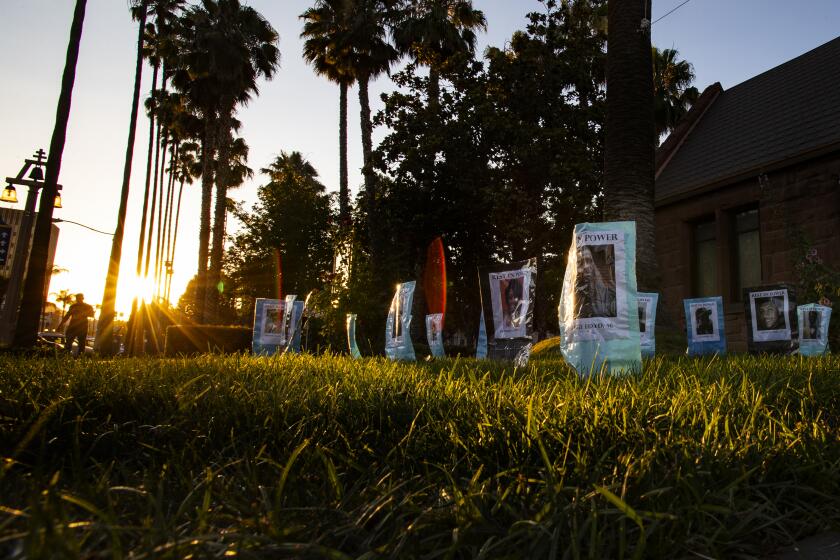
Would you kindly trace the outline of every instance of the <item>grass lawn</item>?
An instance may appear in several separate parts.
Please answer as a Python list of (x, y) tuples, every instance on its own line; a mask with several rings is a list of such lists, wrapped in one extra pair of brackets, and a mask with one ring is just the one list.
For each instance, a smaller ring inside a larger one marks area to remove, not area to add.
[(194, 359), (81, 360), (0, 356), (0, 557), (37, 558), (535, 558), (760, 558), (807, 535), (840, 527), (840, 358), (733, 357), (724, 359), (667, 358), (650, 361), (641, 376), (581, 380), (558, 359), (535, 360), (525, 371), (468, 358), (407, 365), (330, 356), (270, 358), (208, 356)]

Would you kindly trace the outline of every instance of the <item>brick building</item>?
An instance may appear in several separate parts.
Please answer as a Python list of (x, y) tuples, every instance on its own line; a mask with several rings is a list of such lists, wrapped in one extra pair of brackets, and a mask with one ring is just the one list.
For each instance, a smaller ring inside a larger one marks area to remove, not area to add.
[(681, 324), (683, 298), (723, 295), (728, 346), (735, 351), (746, 351), (746, 333), (741, 288), (781, 282), (795, 283), (796, 236), (803, 233), (826, 263), (836, 268), (840, 265), (840, 37), (725, 91), (717, 82), (706, 89), (678, 128), (665, 141), (656, 154), (656, 216), (657, 250), (662, 278), (661, 308), (666, 317)]

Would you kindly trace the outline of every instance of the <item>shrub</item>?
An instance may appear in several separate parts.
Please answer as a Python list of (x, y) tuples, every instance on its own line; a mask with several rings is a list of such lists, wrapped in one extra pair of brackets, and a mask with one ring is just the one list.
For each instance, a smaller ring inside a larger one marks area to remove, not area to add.
[(185, 355), (209, 352), (225, 353), (246, 352), (250, 350), (252, 339), (252, 331), (250, 327), (232, 326), (192, 325), (171, 325), (166, 329), (165, 346), (165, 356)]

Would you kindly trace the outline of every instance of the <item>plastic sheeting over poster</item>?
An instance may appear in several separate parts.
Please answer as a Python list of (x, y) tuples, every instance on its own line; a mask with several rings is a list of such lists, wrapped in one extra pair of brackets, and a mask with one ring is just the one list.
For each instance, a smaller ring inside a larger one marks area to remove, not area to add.
[(798, 347), (798, 335), (796, 323), (796, 303), (795, 292), (785, 284), (747, 289), (743, 290), (748, 339), (748, 349), (750, 353), (790, 353)]
[(346, 323), (348, 346), (349, 351), (352, 358), (357, 359), (361, 358), (361, 354), (358, 348), (356, 337), (356, 324), (357, 314), (347, 314), (346, 319)]
[(427, 337), (430, 353), (433, 357), (440, 358), (445, 357), (443, 341), (443, 313), (427, 314), (425, 320), (425, 324)]
[(638, 310), (641, 353), (643, 357), (653, 357), (655, 354), (655, 327), (656, 311), (659, 297), (657, 293), (648, 293), (638, 292)]
[(476, 355), (476, 359), (487, 359), (487, 334), (483, 309), (480, 316), (479, 329), (477, 338)]
[(272, 354), (285, 351), (289, 348), (293, 351), (299, 351), (300, 339), (300, 326), (304, 309), (304, 302), (295, 301), (296, 295), (290, 295), (283, 299), (273, 299), (257, 298), (255, 305), (255, 310), (252, 345), (253, 354)]
[(496, 360), (513, 360), (518, 365), (525, 365), (528, 360), (533, 339), (533, 305), (535, 301), (537, 275), (536, 258), (513, 263), (479, 267), (479, 279), (483, 321), (487, 338), (487, 357)]
[(411, 314), (414, 292), (416, 284), (415, 280), (397, 285), (390, 307), (385, 329), (385, 353), (388, 358), (394, 360), (415, 360), (415, 354), (410, 334)]
[(579, 223), (575, 228), (572, 243), (569, 251), (558, 313), (562, 353), (567, 361), (582, 375), (597, 373), (604, 368), (613, 373), (641, 370), (641, 356), (635, 261), (636, 249), (636, 231), (634, 222)]
[(828, 352), (828, 338), (829, 326), (832, 309), (826, 306), (815, 304), (797, 306), (799, 347), (800, 354), (807, 356), (821, 355)]
[(688, 356), (697, 356), (711, 354), (726, 354), (726, 343), (724, 327), (724, 319), (722, 297), (712, 297), (689, 299), (684, 300), (684, 308), (688, 343), (687, 352)]

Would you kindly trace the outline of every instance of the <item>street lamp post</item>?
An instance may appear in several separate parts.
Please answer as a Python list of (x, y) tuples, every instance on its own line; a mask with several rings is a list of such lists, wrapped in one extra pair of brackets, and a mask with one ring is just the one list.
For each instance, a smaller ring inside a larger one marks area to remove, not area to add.
[[(0, 313), (0, 341), (4, 345), (11, 344), (16, 326), (25, 266), (28, 256), (36, 203), (39, 191), (44, 185), (43, 180), (44, 176), (42, 166), (46, 164), (46, 154), (42, 148), (35, 153), (34, 159), (25, 159), (25, 163), (16, 177), (7, 177), (6, 181), (8, 185), (3, 193), (4, 197), (0, 199), (9, 202), (17, 202), (14, 186), (26, 186), (28, 191), (23, 214), (18, 232), (14, 257), (2, 309)], [(60, 207), (60, 195), (56, 194), (56, 207)], [(23, 179), (27, 172), (31, 169), (28, 179)], [(61, 191), (61, 186), (57, 184), (57, 190)]]

